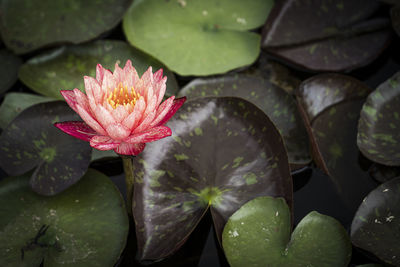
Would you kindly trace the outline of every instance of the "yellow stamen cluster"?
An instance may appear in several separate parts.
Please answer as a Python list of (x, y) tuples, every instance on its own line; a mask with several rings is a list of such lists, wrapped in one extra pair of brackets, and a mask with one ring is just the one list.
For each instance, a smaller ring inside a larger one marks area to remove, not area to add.
[(112, 90), (107, 98), (108, 103), (110, 104), (113, 109), (116, 109), (119, 105), (123, 105), (126, 106), (130, 104), (132, 108), (140, 97), (140, 93), (135, 92), (134, 87), (131, 87), (129, 91), (127, 87), (122, 85), (124, 84), (120, 83), (119, 83), (117, 87)]

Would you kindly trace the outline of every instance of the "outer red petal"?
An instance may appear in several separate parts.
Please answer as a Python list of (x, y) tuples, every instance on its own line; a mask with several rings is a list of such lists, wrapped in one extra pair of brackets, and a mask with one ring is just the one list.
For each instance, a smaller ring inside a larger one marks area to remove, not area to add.
[(77, 108), (78, 100), (77, 102), (76, 96), (73, 90), (61, 90), (60, 92), (61, 94), (64, 98), (69, 106), (77, 113), (78, 113)]
[(120, 142), (112, 139), (110, 137), (106, 136), (96, 135), (90, 141), (90, 145), (94, 148), (100, 150), (110, 150), (114, 149), (120, 145)]
[(175, 99), (170, 109), (163, 119), (155, 126), (159, 126), (165, 124), (177, 111), (184, 103), (186, 101), (186, 97), (180, 97), (182, 98)]
[(144, 150), (145, 146), (145, 144), (144, 143), (132, 144), (125, 143), (121, 143), (116, 149), (114, 149), (115, 152), (121, 155), (136, 155), (140, 153)]
[(66, 133), (72, 136), (85, 141), (90, 141), (90, 139), (94, 136), (98, 134), (84, 122), (78, 121), (68, 121), (70, 122), (65, 122), (55, 123), (54, 125), (61, 130)]
[(171, 136), (172, 132), (170, 128), (165, 126), (158, 126), (145, 131), (140, 133), (135, 134), (125, 139), (124, 141), (131, 144), (140, 143), (146, 143), (158, 140), (168, 136)]

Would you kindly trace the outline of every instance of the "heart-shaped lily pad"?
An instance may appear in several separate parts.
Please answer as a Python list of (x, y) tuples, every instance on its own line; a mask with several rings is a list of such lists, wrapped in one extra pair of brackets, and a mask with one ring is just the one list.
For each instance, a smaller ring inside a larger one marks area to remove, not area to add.
[(305, 216), (290, 236), (291, 226), (289, 209), (283, 198), (259, 197), (245, 204), (229, 218), (223, 232), (223, 247), (228, 261), (232, 267), (253, 266), (292, 267), (314, 266), (323, 267), (347, 267), (350, 260), (351, 254), (351, 244), (348, 236), (342, 225), (333, 218), (314, 211)]
[[(62, 47), (42, 54), (31, 59), (20, 68), (19, 77), (28, 87), (41, 94), (58, 99), (63, 99), (59, 91), (78, 88), (84, 92), (84, 82), (83, 75), (95, 77), (96, 66), (99, 62), (104, 68), (113, 69), (116, 62), (123, 66), (128, 59), (132, 60), (134, 66), (141, 76), (151, 65), (154, 71), (161, 68), (166, 68), (156, 60), (121, 41), (107, 40), (101, 40), (96, 42), (82, 45)], [(167, 94), (173, 95), (179, 89), (174, 75), (169, 71), (164, 69), (164, 74), (168, 77), (167, 88)]]
[(43, 267), (63, 267), (72, 266), (76, 267), (113, 266), (119, 257), (124, 247), (128, 233), (129, 225), (122, 197), (108, 177), (94, 170), (89, 170), (80, 182), (57, 196), (47, 197), (38, 195), (30, 189), (28, 176), (10, 177), (3, 180), (0, 184), (0, 266), (17, 267), (21, 266), (32, 267), (38, 267), (43, 260)]
[(50, 98), (27, 93), (22, 93), (12, 92), (6, 94), (4, 100), (0, 107), (0, 128), (3, 129), (21, 112), (25, 109), (33, 105), (40, 103), (53, 101), (54, 99)]
[(375, 0), (335, 1), (327, 0), (315, 0), (304, 2), (300, 0), (279, 1), (273, 8), (264, 28), (262, 46), (266, 51), (291, 63), (313, 71), (347, 71), (367, 64), (376, 58), (387, 45), (391, 36), (390, 21), (386, 19), (370, 17), (379, 9), (379, 3)]
[(351, 238), (354, 245), (370, 252), (385, 262), (395, 266), (400, 266), (400, 182), (400, 176), (381, 185), (371, 192), (363, 201), (355, 215), (351, 228)]
[(17, 76), (18, 70), (22, 62), (22, 60), (21, 59), (10, 52), (4, 49), (0, 49), (0, 63), (1, 61), (0, 68), (0, 95), (6, 91), (14, 84), (17, 79)]
[(49, 0), (5, 0), (1, 2), (0, 29), (5, 45), (18, 54), (29, 52), (41, 47), (53, 44), (66, 43), (82, 43), (93, 39), (116, 26), (131, 3), (131, 0), (107, 0), (103, 1), (91, 0), (84, 1), (80, 0), (57, 1)]
[(240, 98), (224, 97), (219, 98), (205, 97), (187, 102), (167, 124), (174, 131), (172, 136), (147, 145), (145, 150), (134, 161), (135, 166), (134, 176), (136, 177), (133, 207), (139, 251), (139, 256), (143, 259), (158, 259), (170, 255), (182, 245), (196, 226), (206, 211), (210, 207), (218, 239), (221, 238), (222, 230), (228, 218), (242, 205), (254, 197), (267, 195), (284, 197), (292, 205), (292, 185), (286, 153), (281, 136), (273, 124), (263, 112), (252, 104)]
[(400, 100), (400, 71), (381, 85), (373, 92), (369, 95), (362, 109), (359, 124), (359, 130), (357, 140), (358, 147), (365, 156), (374, 161), (383, 164), (391, 166), (396, 166), (400, 165), (400, 110), (399, 106)]
[(61, 121), (73, 121), (79, 120), (78, 115), (71, 110), (65, 102), (56, 101), (45, 103), (37, 104), (26, 109), (16, 117), (0, 135), (0, 167), (10, 175), (19, 175), (35, 168), (30, 181), (32, 187), (36, 192), (46, 195), (53, 195), (62, 191), (78, 181), (86, 171), (90, 163), (91, 149), (87, 142), (68, 136), (54, 127), (53, 123)]
[(228, 75), (215, 78), (201, 79), (194, 80), (182, 89), (178, 95), (194, 98), (200, 96), (231, 96), (240, 97), (247, 100), (258, 106), (274, 123), (282, 135), (288, 154), (289, 161), (292, 169), (308, 164), (311, 160), (309, 150), (309, 143), (307, 133), (297, 108), (297, 104), (294, 98), (284, 90), (270, 81), (280, 74), (274, 71), (274, 65), (270, 65), (270, 71), (261, 73), (261, 71), (256, 74), (240, 74)]
[(123, 22), (123, 28), (129, 42), (134, 46), (157, 58), (172, 70), (182, 75), (207, 75), (221, 73), (253, 63), (259, 54), (260, 50), (260, 35), (247, 31), (263, 25), (273, 4), (273, 0), (252, 0), (248, 1), (234, 0), (188, 0), (169, 1), (147, 0), (145, 1), (135, 1), (124, 17)]

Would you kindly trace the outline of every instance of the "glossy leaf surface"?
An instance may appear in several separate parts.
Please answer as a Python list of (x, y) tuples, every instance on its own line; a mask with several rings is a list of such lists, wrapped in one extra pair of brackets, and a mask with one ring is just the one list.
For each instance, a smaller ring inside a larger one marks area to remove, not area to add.
[(260, 197), (246, 203), (230, 217), (223, 231), (223, 247), (228, 260), (232, 267), (249, 266), (299, 267), (303, 266), (336, 267), (346, 267), (350, 261), (351, 253), (351, 246), (349, 238), (343, 226), (333, 218), (314, 211), (306, 215), (291, 234), (290, 211), (283, 198)]
[(59, 101), (38, 104), (26, 109), (16, 117), (0, 135), (0, 142), (2, 145), (0, 151), (0, 167), (10, 175), (20, 175), (30, 170), (34, 169), (30, 182), (33, 189), (40, 194), (49, 195), (57, 194), (78, 181), (86, 171), (90, 163), (91, 149), (88, 143), (65, 134), (55, 127), (53, 123), (61, 121), (68, 121), (79, 120), (78, 115), (71, 110), (66, 103)]
[(128, 41), (134, 46), (158, 59), (174, 71), (181, 75), (207, 75), (221, 73), (253, 63), (259, 54), (260, 48), (260, 35), (247, 31), (263, 25), (273, 4), (272, 0), (253, 0), (244, 2), (239, 0), (216, 0), (170, 1), (147, 0), (145, 1), (135, 1), (124, 17), (123, 22), (123, 28)]
[(56, 196), (47, 197), (39, 195), (32, 191), (29, 185), (29, 176), (9, 177), (0, 182), (0, 241), (0, 265), (11, 267), (29, 266), (36, 267), (44, 260), (44, 267), (76, 266), (78, 267), (113, 266), (119, 257), (125, 245), (129, 224), (122, 198), (120, 194), (108, 177), (94, 170), (89, 170), (80, 182)]
[(108, 0), (104, 1), (90, 0), (63, 0), (59, 1), (47, 0), (5, 0), (1, 2), (0, 29), (5, 45), (18, 54), (29, 52), (41, 47), (62, 43), (82, 43), (93, 39), (116, 26), (131, 3), (131, 0)]
[(99, 62), (104, 67), (113, 70), (117, 61), (122, 68), (128, 59), (132, 60), (133, 65), (137, 70), (139, 75), (143, 74), (149, 66), (152, 66), (154, 73), (157, 69), (164, 68), (164, 75), (168, 76), (167, 87), (167, 93), (172, 95), (177, 91), (178, 86), (174, 76), (170, 71), (166, 70), (164, 66), (156, 60), (131, 47), (127, 43), (120, 41), (108, 40), (100, 41), (83, 45), (62, 47), (49, 52), (45, 52), (31, 59), (21, 67), (19, 74), (19, 78), (29, 87), (36, 92), (43, 95), (63, 100), (59, 90), (68, 90), (78, 88), (85, 92), (83, 76), (88, 76), (95, 77), (96, 71), (96, 66)]
[(18, 70), (22, 62), (22, 60), (7, 50), (1, 48), (0, 53), (0, 63), (1, 61), (0, 68), (0, 95), (1, 95), (6, 91), (16, 82)]
[(358, 147), (365, 156), (372, 160), (381, 164), (392, 166), (400, 166), (400, 110), (399, 106), (400, 102), (400, 71), (392, 77), (381, 85), (373, 92), (369, 95), (361, 111), (357, 140)]
[(333, 1), (329, 0), (314, 0), (305, 2), (298, 0), (290, 0), (288, 1), (281, 1), (273, 8), (264, 28), (262, 46), (266, 51), (292, 64), (314, 71), (348, 71), (367, 64), (377, 57), (388, 44), (391, 36), (390, 23), (387, 19), (370, 17), (379, 9), (379, 2), (375, 0)]
[(386, 263), (396, 266), (400, 266), (400, 215), (400, 176), (381, 185), (371, 192), (363, 201), (354, 217), (351, 229), (351, 238), (354, 245), (374, 254)]
[(133, 204), (133, 213), (135, 218), (140, 257), (146, 259), (157, 259), (165, 257), (177, 250), (185, 241), (205, 212), (210, 207), (218, 239), (222, 236), (222, 229), (230, 215), (246, 202), (258, 196), (282, 196), (292, 205), (292, 184), (287, 157), (282, 140), (276, 128), (264, 113), (254, 105), (242, 99), (228, 97), (220, 98), (204, 97), (187, 102), (167, 124), (174, 131), (172, 136), (147, 145), (145, 150), (134, 161), (136, 167), (134, 173), (136, 178), (135, 189), (135, 200)]

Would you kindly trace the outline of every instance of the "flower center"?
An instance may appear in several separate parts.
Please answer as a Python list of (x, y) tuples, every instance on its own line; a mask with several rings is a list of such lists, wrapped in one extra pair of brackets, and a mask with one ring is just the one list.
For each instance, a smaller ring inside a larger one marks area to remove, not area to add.
[(135, 91), (133, 86), (128, 90), (127, 86), (123, 86), (123, 84), (119, 83), (117, 87), (112, 90), (107, 98), (108, 103), (112, 106), (113, 109), (116, 109), (119, 105), (123, 105), (125, 106), (129, 105), (134, 106), (136, 102), (140, 97), (140, 94), (136, 92)]

